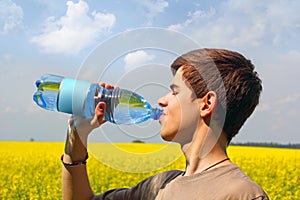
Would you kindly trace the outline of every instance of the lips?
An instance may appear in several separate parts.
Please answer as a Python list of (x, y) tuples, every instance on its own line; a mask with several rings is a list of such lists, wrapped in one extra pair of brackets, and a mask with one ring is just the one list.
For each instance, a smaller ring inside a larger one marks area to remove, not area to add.
[(160, 124), (164, 119), (166, 114), (164, 113), (160, 116), (159, 120)]

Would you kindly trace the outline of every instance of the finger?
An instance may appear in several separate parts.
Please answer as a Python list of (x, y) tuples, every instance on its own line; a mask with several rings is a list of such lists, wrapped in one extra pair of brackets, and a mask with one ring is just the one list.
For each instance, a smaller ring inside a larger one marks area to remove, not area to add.
[(103, 119), (104, 117), (106, 106), (105, 102), (99, 102), (96, 107), (95, 110), (95, 117), (96, 117), (98, 122), (100, 123), (98, 124), (101, 124), (107, 121)]
[(105, 83), (103, 82), (99, 82), (99, 84), (101, 87), (105, 87)]
[(114, 86), (110, 84), (107, 84), (106, 83), (105, 88), (109, 89), (113, 89), (114, 87)]
[(106, 105), (106, 103), (104, 102), (99, 102), (96, 107), (95, 110), (95, 114), (98, 116), (102, 116), (100, 115), (104, 116)]

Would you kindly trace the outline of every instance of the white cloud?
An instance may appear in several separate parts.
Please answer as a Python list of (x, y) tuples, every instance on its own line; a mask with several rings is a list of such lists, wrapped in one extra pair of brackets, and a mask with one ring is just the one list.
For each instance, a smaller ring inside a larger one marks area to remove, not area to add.
[(284, 49), (284, 51), (281, 50), (280, 53), (272, 53), (267, 56), (263, 56), (265, 61), (261, 61), (260, 65), (258, 65), (262, 67), (258, 71), (262, 79), (263, 89), (261, 101), (258, 107), (259, 112), (260, 111), (281, 112), (285, 113), (289, 110), (299, 110), (300, 101), (299, 82), (298, 74), (300, 73), (299, 64), (300, 66), (299, 56), (300, 58), (300, 51), (294, 50)]
[(32, 38), (31, 41), (37, 44), (41, 47), (43, 51), (54, 53), (77, 54), (81, 50), (86, 47), (90, 45), (103, 33), (110, 30), (114, 25), (116, 20), (114, 15), (109, 13), (102, 13), (94, 11), (91, 13), (89, 13), (89, 8), (87, 3), (83, 0), (79, 0), (78, 4), (71, 1), (67, 1), (67, 9), (66, 14), (58, 19), (55, 19), (55, 17), (49, 17), (45, 22), (43, 33), (39, 35)]
[(151, 55), (146, 52), (142, 50), (138, 50), (138, 51), (133, 52), (126, 55), (124, 59), (125, 65), (125, 71), (128, 72), (132, 70), (148, 63), (151, 61), (153, 61), (155, 57), (154, 55)]
[(274, 103), (276, 103), (276, 105), (286, 104), (288, 103), (298, 101), (296, 100), (300, 99), (300, 94), (299, 94), (295, 93), (297, 94), (292, 94), (288, 96), (278, 100)]
[(253, 0), (242, 1), (228, 0), (229, 1), (224, 1), (217, 7), (204, 10), (199, 9), (195, 11), (188, 13), (186, 20), (180, 23), (170, 25), (169, 28), (173, 30), (181, 31), (188, 34), (201, 43), (205, 45), (213, 45), (230, 47), (235, 46), (252, 45), (254, 46), (259, 45), (268, 40), (275, 44), (283, 41), (282, 36), (287, 34), (298, 38), (297, 30), (298, 32), (300, 25), (300, 16), (298, 12), (300, 9), (300, 1), (296, 0), (289, 1), (288, 3), (284, 1), (275, 1), (269, 0), (265, 1)]
[(22, 7), (21, 7), (10, 0), (1, 0), (0, 3), (0, 32), (4, 32), (5, 33), (9, 31), (19, 27), (22, 26), (23, 18), (23, 11)]
[(143, 5), (146, 9), (147, 25), (150, 26), (152, 25), (154, 19), (159, 13), (163, 13), (165, 9), (166, 8), (170, 5), (169, 4), (167, 1), (163, 0), (144, 0), (142, 1), (136, 1), (139, 3)]
[(270, 4), (267, 11), (267, 16), (268, 20), (271, 25), (272, 32), (279, 33), (288, 29), (291, 28), (297, 27), (298, 29), (300, 26), (300, 18), (299, 13), (300, 5), (300, 1), (296, 0), (292, 1), (288, 1), (290, 2), (282, 1), (271, 1), (274, 2)]
[(271, 110), (275, 108), (281, 107), (290, 103), (292, 103), (296, 102), (300, 100), (300, 93), (295, 93), (275, 100), (272, 102), (265, 102), (261, 104), (258, 108), (258, 111), (267, 111)]
[(187, 15), (188, 19), (185, 22), (172, 25), (169, 26), (169, 29), (177, 31), (183, 31), (184, 28), (187, 28), (194, 25), (196, 23), (200, 23), (200, 21), (205, 22), (204, 20), (208, 20), (214, 16), (215, 14), (215, 9), (213, 8), (209, 8), (211, 9), (207, 11), (203, 10), (197, 10), (193, 12), (189, 12)]

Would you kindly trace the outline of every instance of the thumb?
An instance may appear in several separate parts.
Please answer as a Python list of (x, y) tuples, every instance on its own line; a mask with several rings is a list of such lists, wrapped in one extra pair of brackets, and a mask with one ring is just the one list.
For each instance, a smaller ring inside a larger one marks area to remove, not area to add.
[(105, 122), (107, 121), (103, 119), (105, 114), (106, 104), (105, 102), (99, 102), (96, 107), (95, 110), (95, 117), (97, 120), (99, 124), (100, 125)]

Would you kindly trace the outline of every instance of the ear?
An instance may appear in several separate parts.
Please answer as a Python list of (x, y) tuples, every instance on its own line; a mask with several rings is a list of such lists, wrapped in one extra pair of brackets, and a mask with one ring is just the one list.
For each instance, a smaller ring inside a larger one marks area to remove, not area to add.
[(203, 118), (211, 116), (211, 115), (216, 108), (217, 106), (217, 95), (214, 91), (210, 91), (205, 95), (200, 100), (199, 98), (200, 112), (200, 116)]

